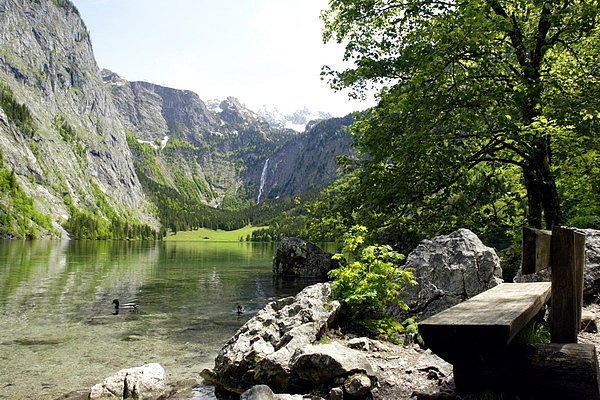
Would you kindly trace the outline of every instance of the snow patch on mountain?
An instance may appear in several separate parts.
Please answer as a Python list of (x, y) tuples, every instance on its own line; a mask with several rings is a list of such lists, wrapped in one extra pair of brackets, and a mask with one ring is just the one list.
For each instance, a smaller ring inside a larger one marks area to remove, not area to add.
[(267, 121), (272, 127), (282, 129), (291, 129), (298, 132), (304, 132), (308, 124), (312, 121), (327, 119), (334, 117), (327, 112), (310, 110), (306, 107), (305, 107), (290, 114), (285, 114), (275, 107), (264, 105), (257, 111), (258, 116)]

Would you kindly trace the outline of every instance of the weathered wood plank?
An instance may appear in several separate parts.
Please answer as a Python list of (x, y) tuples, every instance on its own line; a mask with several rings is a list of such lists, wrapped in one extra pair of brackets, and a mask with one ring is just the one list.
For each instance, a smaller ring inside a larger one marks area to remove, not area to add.
[(594, 400), (600, 400), (599, 377), (598, 363), (595, 346), (590, 344), (538, 344), (534, 345), (511, 345), (489, 358), (467, 364), (454, 365), (454, 378), (456, 387), (459, 392), (470, 392), (493, 391), (526, 396), (527, 399)]
[(426, 345), (436, 354), (451, 363), (477, 356), (483, 353), (493, 352), (507, 345), (522, 328), (537, 314), (550, 297), (551, 287), (550, 282), (536, 282), (534, 283), (506, 283), (499, 285), (468, 300), (441, 312), (419, 323), (419, 331)]
[(579, 331), (583, 291), (583, 267), (585, 255), (585, 235), (575, 231), (574, 229), (555, 226), (552, 231), (551, 248), (552, 287), (551, 342), (556, 343), (577, 343), (577, 336)]
[(540, 230), (526, 227), (523, 228), (522, 247), (522, 263), (521, 268), (523, 274), (531, 274), (550, 267), (551, 241), (552, 232), (547, 230)]

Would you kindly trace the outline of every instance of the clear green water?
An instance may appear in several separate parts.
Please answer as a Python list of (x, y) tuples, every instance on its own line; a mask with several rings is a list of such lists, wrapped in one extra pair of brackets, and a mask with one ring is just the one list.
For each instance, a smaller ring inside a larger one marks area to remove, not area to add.
[[(197, 377), (203, 368), (212, 367), (217, 352), (245, 321), (272, 299), (297, 293), (302, 287), (277, 283), (272, 278), (271, 267), (274, 248), (272, 244), (232, 243), (73, 241), (69, 242), (43, 241), (32, 242), (0, 241), (0, 399), (52, 399), (71, 391), (85, 389), (122, 369), (156, 361), (165, 368), (168, 382)], [(139, 313), (122, 312), (115, 316), (112, 300), (116, 298), (123, 302), (134, 301), (139, 303)], [(235, 312), (236, 304), (243, 304), (248, 312), (240, 317)]]

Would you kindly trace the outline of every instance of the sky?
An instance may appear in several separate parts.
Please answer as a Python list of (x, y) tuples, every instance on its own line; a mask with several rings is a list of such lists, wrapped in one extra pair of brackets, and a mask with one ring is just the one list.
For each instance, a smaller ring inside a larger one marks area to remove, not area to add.
[(266, 105), (288, 113), (306, 107), (315, 111), (325, 111), (338, 116), (370, 107), (373, 102), (350, 101), (346, 93), (333, 91), (320, 76), (322, 65), (342, 68), (343, 48), (335, 43), (324, 44), (321, 36), (322, 22), (319, 17), (322, 9), (327, 8), (327, 0), (72, 0), (78, 9), (90, 33), (96, 59), (100, 68), (107, 68), (131, 81), (146, 81), (170, 87), (195, 91), (203, 100), (223, 99), (229, 96), (235, 96), (245, 105), (254, 110)]

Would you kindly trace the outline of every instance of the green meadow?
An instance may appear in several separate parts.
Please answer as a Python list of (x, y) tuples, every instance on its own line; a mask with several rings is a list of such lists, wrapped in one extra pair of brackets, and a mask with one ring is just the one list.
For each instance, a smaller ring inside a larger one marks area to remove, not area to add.
[(218, 230), (213, 230), (206, 228), (202, 228), (192, 231), (180, 231), (175, 234), (169, 234), (163, 239), (167, 241), (200, 241), (223, 242), (229, 242), (240, 241), (240, 237), (246, 240), (249, 234), (251, 236), (254, 231), (265, 228), (264, 226), (258, 227), (249, 225), (239, 229), (230, 231)]

